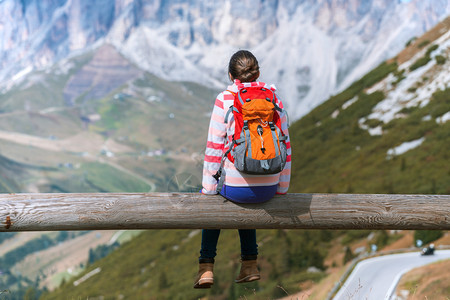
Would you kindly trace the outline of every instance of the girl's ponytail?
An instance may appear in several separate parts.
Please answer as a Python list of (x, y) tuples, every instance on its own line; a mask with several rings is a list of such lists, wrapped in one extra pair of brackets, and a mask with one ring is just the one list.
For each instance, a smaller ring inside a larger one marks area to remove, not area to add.
[(256, 81), (259, 76), (259, 65), (257, 60), (255, 56), (250, 52), (246, 50), (241, 50), (232, 55), (230, 60), (228, 69), (229, 73), (232, 77), (232, 79), (237, 79), (243, 82), (249, 82)]

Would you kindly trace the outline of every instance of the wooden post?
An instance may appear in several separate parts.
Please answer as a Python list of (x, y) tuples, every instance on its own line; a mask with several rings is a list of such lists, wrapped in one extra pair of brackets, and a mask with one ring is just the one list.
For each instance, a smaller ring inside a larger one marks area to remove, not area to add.
[(450, 195), (396, 195), (368, 194), (289, 194), (276, 197), (266, 203), (258, 204), (235, 204), (218, 195), (210, 196), (186, 193), (132, 193), (56, 194), (0, 194), (0, 231), (45, 231), (78, 230), (135, 229), (152, 229), (237, 228), (332, 229), (433, 229), (450, 230)]

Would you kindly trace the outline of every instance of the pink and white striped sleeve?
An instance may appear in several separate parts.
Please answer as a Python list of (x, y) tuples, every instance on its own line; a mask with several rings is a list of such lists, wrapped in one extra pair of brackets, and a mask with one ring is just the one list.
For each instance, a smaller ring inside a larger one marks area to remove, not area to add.
[(220, 93), (216, 99), (211, 117), (208, 134), (203, 170), (202, 187), (203, 185), (202, 193), (207, 194), (216, 194), (217, 186), (217, 181), (212, 177), (219, 169), (226, 140), (226, 125), (223, 118), (225, 117), (223, 93)]
[[(288, 190), (290, 182), (291, 172), (291, 145), (290, 138), (288, 130), (288, 118), (287, 113), (284, 109), (280, 115), (281, 121), (281, 129), (284, 135), (287, 136), (286, 144), (287, 152), (287, 156), (285, 168), (283, 170), (280, 174), (280, 177), (277, 190), (277, 194), (286, 194)], [(282, 103), (277, 97), (278, 105), (280, 108), (284, 108)]]

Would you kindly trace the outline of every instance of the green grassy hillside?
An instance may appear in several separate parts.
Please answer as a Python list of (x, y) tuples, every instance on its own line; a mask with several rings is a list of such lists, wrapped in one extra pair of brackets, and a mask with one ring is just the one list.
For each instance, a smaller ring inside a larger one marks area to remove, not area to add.
[[(177, 174), (191, 174), (200, 170), (201, 166), (199, 157), (204, 150), (207, 131), (198, 129), (207, 127), (210, 112), (218, 91), (193, 83), (169, 82), (139, 70), (121, 57), (112, 47), (105, 46), (84, 55), (60, 62), (49, 69), (30, 73), (14, 86), (0, 92), (0, 193), (53, 192), (73, 193), (100, 192), (142, 192), (175, 190), (179, 188), (168, 185)], [(8, 273), (0, 279), (0, 291), (7, 288), (11, 293), (1, 294), (0, 299), (22, 299), (28, 287), (38, 285), (39, 281), (34, 274), (28, 274), (26, 269), (17, 274), (1, 263), (0, 274)], [(0, 243), (9, 244), (9, 240), (0, 239)], [(192, 182), (199, 184), (198, 178), (193, 178)], [(6, 254), (13, 254), (15, 249)]]
[[(408, 73), (400, 69), (396, 61), (382, 64), (340, 94), (334, 96), (290, 127), (293, 153), (291, 192), (343, 193), (450, 193), (450, 171), (448, 146), (450, 142), (450, 122), (436, 122), (437, 118), (450, 111), (450, 88), (437, 90), (426, 104), (406, 108), (401, 111), (401, 116), (386, 123), (368, 117), (375, 106), (387, 97), (383, 89), (369, 92), (369, 88), (391, 75), (396, 85), (407, 77)], [(239, 245), (236, 231), (226, 230), (221, 237), (216, 266), (217, 282), (211, 290), (192, 290), (192, 281), (196, 272), (196, 257), (199, 251), (200, 235), (195, 231), (146, 231), (137, 238), (91, 266), (74, 281), (97, 268), (102, 268), (100, 273), (76, 286), (70, 280), (55, 291), (45, 295), (42, 299), (59, 299), (63, 297), (91, 297), (147, 299), (196, 299), (205, 297), (209, 299), (271, 299), (284, 296), (300, 290), (299, 283), (309, 279), (318, 280), (325, 276), (325, 272), (307, 273), (307, 268), (311, 266), (324, 269), (324, 259), (333, 240), (346, 233), (339, 231), (317, 231), (265, 230), (259, 231), (260, 261), (263, 277), (261, 281), (247, 285), (232, 285), (233, 278), (238, 271)], [(398, 155), (388, 155), (388, 150), (407, 142), (424, 138), (422, 145)], [(382, 135), (371, 135), (360, 123), (370, 128), (381, 127)], [(375, 238), (384, 246), (388, 238)], [(347, 233), (342, 240), (348, 240), (353, 234)], [(362, 238), (369, 233), (363, 231)]]
[(43, 299), (62, 299), (66, 297), (87, 298), (103, 296), (107, 299), (195, 299), (206, 297), (213, 299), (237, 299), (244, 297), (251, 299), (272, 298), (283, 295), (282, 287), (287, 290), (295, 290), (299, 281), (321, 279), (325, 273), (306, 273), (307, 266), (323, 267), (324, 250), (317, 251), (317, 247), (326, 248), (329, 240), (335, 233), (324, 231), (301, 231), (263, 230), (258, 233), (259, 251), (264, 253), (260, 262), (264, 270), (262, 281), (244, 285), (237, 285), (232, 283), (240, 268), (238, 234), (236, 230), (224, 230), (219, 241), (219, 252), (215, 266), (215, 286), (210, 290), (196, 290), (192, 288), (194, 277), (197, 271), (197, 261), (201, 235), (199, 230), (191, 231), (181, 230), (144, 231), (139, 237), (124, 245), (107, 257), (87, 268), (85, 274), (99, 267), (101, 272), (75, 287), (73, 281), (67, 282), (54, 292), (43, 296)]
[[(203, 151), (214, 91), (192, 84), (166, 82), (144, 72), (111, 88), (104, 80), (108, 75), (88, 64), (96, 57), (93, 53), (72, 61), (70, 70), (58, 76), (56, 70), (53, 79), (25, 81), (13, 94), (0, 95), (0, 129), (24, 134), (22, 143), (6, 139), (0, 145), (0, 171), (16, 168), (20, 179), (10, 171), (1, 174), (0, 191), (21, 191), (33, 185), (38, 191), (63, 192), (126, 192), (178, 190), (171, 179), (177, 174), (201, 176), (201, 155), (194, 156)], [(439, 118), (450, 111), (450, 90), (448, 85), (436, 91), (424, 103), (404, 107), (394, 119), (384, 122), (370, 116), (377, 104), (385, 100), (389, 90), (371, 88), (389, 79), (389, 87), (405, 83), (412, 72), (420, 72), (432, 59), (436, 48), (431, 42), (424, 55), (431, 60), (413, 70), (403, 67), (400, 61), (385, 62), (341, 93), (334, 96), (291, 126), (290, 131), (293, 150), (291, 192), (338, 193), (450, 193), (450, 167), (449, 163), (450, 122), (438, 122)], [(216, 282), (212, 290), (194, 290), (191, 285), (196, 273), (200, 239), (199, 231), (177, 230), (143, 231), (139, 236), (115, 250), (109, 255), (93, 263), (77, 276), (65, 282), (57, 290), (43, 295), (41, 299), (200, 299), (272, 299), (292, 294), (302, 289), (300, 283), (310, 280), (314, 282), (327, 276), (325, 259), (331, 246), (342, 248), (355, 239), (365, 239), (370, 232), (271, 230), (258, 231), (262, 280), (245, 286), (232, 283), (239, 270), (239, 242), (236, 230), (224, 230), (220, 240), (215, 274)], [(402, 97), (406, 99), (428, 84), (433, 75), (447, 69), (448, 53), (441, 53), (444, 60), (418, 79)], [(390, 150), (404, 143), (424, 139), (419, 146), (400, 154), (388, 154)], [(50, 150), (39, 146), (30, 136), (45, 139), (47, 145), (59, 147), (58, 141), (63, 141), (64, 151)], [(82, 75), (91, 70), (104, 75), (91, 87)], [(375, 239), (383, 246), (387, 243), (386, 232), (380, 232)], [(26, 100), (30, 95), (42, 98), (31, 106)], [(380, 128), (381, 134), (371, 135), (368, 129)], [(82, 94), (69, 88), (83, 86)], [(317, 267), (319, 272), (308, 272), (308, 267)], [(50, 108), (43, 100), (52, 98)], [(97, 121), (85, 121), (96, 114)], [(11, 100), (14, 94), (18, 97), (17, 103)]]
[(33, 72), (6, 92), (0, 93), (0, 192), (99, 192), (112, 191), (121, 192), (166, 191), (168, 181), (178, 173), (198, 171), (199, 162), (197, 158), (204, 150), (207, 131), (198, 129), (207, 127), (210, 113), (217, 91), (194, 83), (168, 82), (140, 70), (125, 60), (110, 46), (106, 45), (92, 52), (58, 63), (49, 70)]
[(0, 155), (0, 193), (12, 193), (18, 189), (18, 183), (17, 181), (18, 177), (23, 176), (25, 172), (25, 168), (4, 156)]
[[(374, 127), (381, 125), (384, 133), (380, 136), (371, 136), (367, 131), (360, 128), (358, 121), (369, 114), (374, 106), (386, 97), (380, 90), (367, 95), (364, 88), (371, 86), (390, 73), (397, 71), (397, 65), (384, 63), (340, 94), (333, 97), (293, 125), (290, 129), (292, 137), (293, 159), (293, 175), (292, 180), (293, 190), (300, 192), (367, 193), (395, 193), (450, 194), (450, 188), (450, 153), (447, 148), (450, 143), (450, 121), (440, 125), (434, 120), (450, 110), (450, 88), (438, 91), (432, 95), (431, 101), (424, 107), (413, 107), (404, 111), (402, 118), (393, 120), (386, 124), (380, 122), (370, 125)], [(389, 159), (387, 155), (388, 150), (405, 142), (422, 138), (426, 139), (421, 146)], [(344, 110), (342, 109), (336, 118), (332, 118), (332, 113), (340, 108), (345, 102), (357, 96), (357, 101)]]

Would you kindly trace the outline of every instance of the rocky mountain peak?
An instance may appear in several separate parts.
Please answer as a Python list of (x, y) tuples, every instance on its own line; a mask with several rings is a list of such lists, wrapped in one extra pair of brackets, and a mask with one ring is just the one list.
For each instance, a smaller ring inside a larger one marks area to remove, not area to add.
[(92, 2), (75, 0), (31, 1), (0, 1), (0, 79), (7, 88), (31, 70), (46, 68), (65, 57), (86, 51), (107, 41), (133, 63), (150, 72), (167, 80), (180, 81), (194, 81), (221, 89), (227, 83), (226, 66), (233, 51), (244, 48), (254, 51), (259, 59), (262, 69), (261, 79), (276, 84), (293, 118), (298, 118), (322, 102), (331, 94), (340, 91), (373, 67), (400, 51), (408, 40), (423, 33), (450, 13), (450, 4), (448, 0), (405, 1), (373, 0), (270, 1), (256, 0), (243, 1), (229, 0), (216, 2), (192, 0), (184, 1), (105, 0)]

